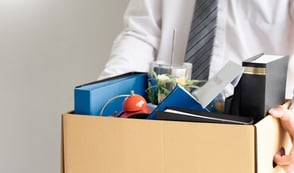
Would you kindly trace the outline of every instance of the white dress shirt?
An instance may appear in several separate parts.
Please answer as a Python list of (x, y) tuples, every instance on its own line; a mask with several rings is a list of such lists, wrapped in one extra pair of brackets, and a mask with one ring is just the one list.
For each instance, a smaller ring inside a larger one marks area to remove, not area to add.
[[(218, 9), (218, 15), (216, 33), (210, 68), (210, 77), (217, 73), (228, 60), (241, 64), (242, 60), (246, 59), (260, 53), (276, 55), (290, 55), (286, 93), (286, 98), (292, 98), (294, 82), (294, 0), (219, 0)], [(157, 60), (162, 61), (167, 63), (171, 61), (172, 39), (174, 29), (176, 29), (174, 60), (177, 64), (184, 61), (186, 45), (189, 33), (192, 16), (195, 0), (130, 0), (129, 4), (124, 17), (125, 28), (114, 42), (111, 56), (99, 78), (104, 78), (132, 71), (141, 71), (145, 72), (149, 71), (149, 65), (151, 61)]]

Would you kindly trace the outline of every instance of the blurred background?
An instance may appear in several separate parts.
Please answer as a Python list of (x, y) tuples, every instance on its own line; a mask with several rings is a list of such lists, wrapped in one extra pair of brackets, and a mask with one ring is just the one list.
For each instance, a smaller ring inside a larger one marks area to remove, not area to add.
[(123, 13), (129, 0), (7, 0), (0, 0), (0, 94), (0, 173), (60, 173), (61, 121), (61, 114), (73, 109), (73, 90), (75, 86), (96, 80), (110, 53), (112, 42), (121, 30), (123, 23)]

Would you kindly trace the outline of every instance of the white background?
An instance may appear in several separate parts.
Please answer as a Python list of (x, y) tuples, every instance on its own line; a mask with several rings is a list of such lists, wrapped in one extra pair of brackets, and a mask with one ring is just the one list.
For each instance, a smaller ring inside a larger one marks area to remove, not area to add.
[(60, 173), (61, 113), (73, 109), (73, 88), (77, 85), (96, 80), (109, 55), (113, 40), (121, 30), (123, 20), (122, 16), (128, 0), (0, 0), (0, 117), (0, 173)]

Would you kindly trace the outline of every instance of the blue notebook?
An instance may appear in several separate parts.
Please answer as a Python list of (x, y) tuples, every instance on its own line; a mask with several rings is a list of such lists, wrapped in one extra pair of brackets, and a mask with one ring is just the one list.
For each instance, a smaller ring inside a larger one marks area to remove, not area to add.
[(163, 111), (168, 107), (174, 107), (190, 109), (203, 111), (205, 112), (209, 112), (209, 110), (205, 108), (203, 108), (197, 99), (192, 95), (183, 87), (179, 85), (177, 85), (166, 97), (151, 113), (148, 117), (147, 119), (155, 119), (157, 110), (158, 111)]
[(130, 72), (132, 73), (128, 73), (114, 77), (102, 80), (97, 81), (79, 86), (75, 87), (74, 92), (74, 114), (96, 115), (100, 115), (101, 110), (104, 106), (109, 100), (114, 100), (108, 103), (103, 112), (103, 116), (109, 116), (115, 113), (118, 113), (122, 111), (122, 104), (125, 97), (121, 97), (114, 99), (112, 98), (122, 95), (129, 95), (132, 89), (135, 93), (147, 98), (145, 90), (148, 86), (148, 73)]

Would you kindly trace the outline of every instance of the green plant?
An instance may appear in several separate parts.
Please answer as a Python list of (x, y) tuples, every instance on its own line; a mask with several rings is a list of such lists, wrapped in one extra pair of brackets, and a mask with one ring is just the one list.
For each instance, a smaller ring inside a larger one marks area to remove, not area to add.
[(185, 77), (179, 77), (168, 74), (157, 74), (153, 71), (154, 72), (151, 72), (149, 76), (148, 87), (146, 90), (149, 99), (151, 103), (158, 105), (173, 89), (176, 85), (180, 85), (184, 87), (186, 90), (190, 91), (194, 89), (200, 88), (200, 84), (205, 82), (205, 80), (190, 80)]

